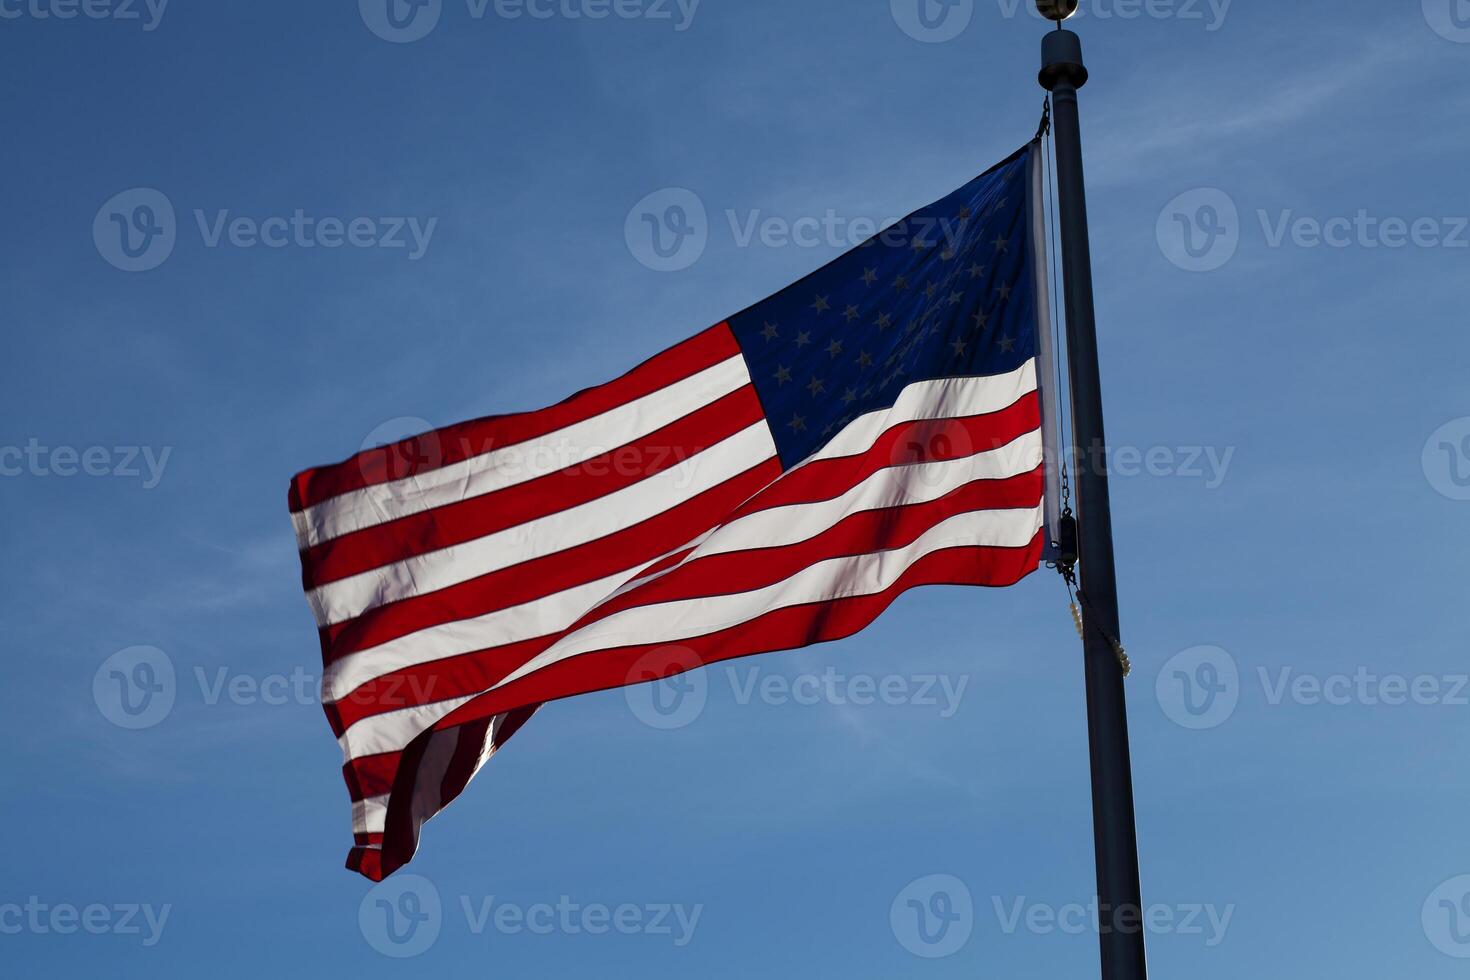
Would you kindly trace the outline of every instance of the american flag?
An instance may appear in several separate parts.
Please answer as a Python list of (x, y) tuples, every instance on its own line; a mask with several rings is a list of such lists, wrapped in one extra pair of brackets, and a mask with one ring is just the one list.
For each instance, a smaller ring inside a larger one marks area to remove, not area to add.
[(837, 639), (862, 630), (905, 590), (924, 584), (1010, 585), (1035, 570), (1052, 540), (1048, 441), (1051, 356), (1038, 144), (1033, 143), (932, 206), (924, 208), (783, 291), (651, 358), (621, 377), (540, 411), (486, 418), (419, 435), (294, 477), (289, 493), (307, 597), (317, 622), (324, 659), (323, 701), (344, 754), (355, 840), (347, 866), (378, 881), (413, 858), (423, 824), (458, 796), (481, 767), (547, 701), (666, 677), (718, 661)]

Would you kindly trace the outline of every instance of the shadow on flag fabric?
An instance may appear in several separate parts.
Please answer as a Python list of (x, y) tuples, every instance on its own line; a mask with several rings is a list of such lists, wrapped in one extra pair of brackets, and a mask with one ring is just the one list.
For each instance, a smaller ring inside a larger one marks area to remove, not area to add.
[(1052, 542), (1055, 494), (1048, 447), (1056, 416), (1052, 377), (1039, 144), (1033, 143), (947, 197), (915, 213), (783, 291), (651, 358), (622, 376), (540, 411), (480, 419), (416, 436), (295, 477), (288, 493), (307, 596), (321, 636), (325, 712), (344, 752), (355, 839), (347, 867), (379, 881), (413, 858), (423, 824), (459, 796), (477, 772), (546, 701), (665, 678), (720, 661), (843, 638), (863, 629), (905, 590), (925, 584), (1009, 586), (1035, 570)]

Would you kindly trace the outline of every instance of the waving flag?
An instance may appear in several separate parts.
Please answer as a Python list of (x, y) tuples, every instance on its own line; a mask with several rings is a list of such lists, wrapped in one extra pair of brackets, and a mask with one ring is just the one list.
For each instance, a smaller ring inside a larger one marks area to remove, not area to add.
[(1050, 360), (1038, 145), (1033, 145), (771, 298), (649, 359), (621, 377), (541, 411), (487, 418), (431, 432), (296, 476), (289, 492), (307, 596), (320, 630), (327, 716), (345, 754), (355, 841), (347, 866), (377, 881), (411, 860), (423, 824), (459, 795), (475, 774), (545, 701), (664, 677), (727, 659), (841, 638), (864, 628), (903, 591), (923, 584), (1011, 585), (1034, 570), (1052, 539), (1044, 436), (1055, 411), (1041, 395)]

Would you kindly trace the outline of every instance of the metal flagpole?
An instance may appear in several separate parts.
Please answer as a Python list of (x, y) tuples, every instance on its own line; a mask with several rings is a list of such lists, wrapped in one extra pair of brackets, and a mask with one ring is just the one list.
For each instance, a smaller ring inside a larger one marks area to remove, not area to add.
[(1136, 832), (1119, 625), (1099, 367), (1077, 92), (1088, 80), (1078, 36), (1059, 23), (1076, 10), (1077, 0), (1036, 0), (1040, 11), (1059, 25), (1043, 39), (1041, 85), (1051, 92), (1065, 296), (1066, 328), (1075, 445), (1071, 453), (1078, 494), (1078, 535), (1085, 630), (1084, 653), (1091, 764), (1102, 980), (1143, 980), (1147, 977)]

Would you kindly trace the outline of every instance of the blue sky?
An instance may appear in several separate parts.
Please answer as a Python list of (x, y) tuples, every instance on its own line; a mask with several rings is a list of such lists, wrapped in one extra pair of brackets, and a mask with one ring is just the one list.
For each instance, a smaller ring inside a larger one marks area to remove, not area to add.
[[(284, 504), (288, 476), (413, 427), (550, 404), (774, 292), (841, 251), (853, 224), (901, 215), (955, 188), (1030, 138), (1043, 98), (1035, 80), (1041, 23), (1011, 0), (972, 0), (924, 23), (909, 0), (635, 2), (502, 5), (449, 0), (397, 35), (372, 4), (0, 1), (0, 73), (6, 88), (0, 312), (7, 350), (0, 432), (5, 655), (0, 952), (8, 976), (390, 975), (438, 969), (560, 976), (1085, 976), (1095, 971), (1096, 941), (1077, 912), (1094, 894), (1080, 655), (1059, 581), (1042, 573), (1007, 591), (921, 590), (853, 640), (708, 671), (702, 712), (676, 731), (648, 726), (619, 691), (548, 706), (431, 829), (412, 871), (432, 936), (403, 963), (376, 902), (413, 911), (340, 867), (350, 837), (338, 750), (310, 694), (319, 661)], [(1158, 976), (1461, 977), (1470, 948), (1469, 790), (1456, 763), (1470, 747), (1463, 562), (1470, 493), (1465, 162), (1470, 6), (1459, 0), (1293, 4), (1083, 0), (1082, 34), (1094, 79), (1083, 95), (1124, 632), (1137, 671), (1128, 683), (1152, 968)], [(635, 203), (672, 187), (690, 191), (707, 213), (702, 254), (684, 269), (657, 271), (624, 229)], [(111, 671), (144, 664), (172, 699), (144, 718), (109, 700)], [(173, 230), (170, 250), (122, 254), (110, 212)], [(739, 230), (828, 217), (836, 229), (794, 245)], [(958, 919), (920, 931), (908, 901)], [(867, 682), (895, 693), (860, 705)]]

